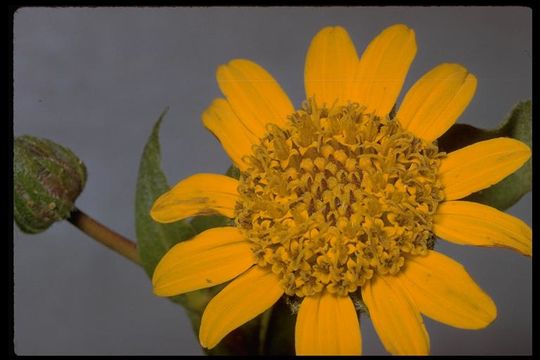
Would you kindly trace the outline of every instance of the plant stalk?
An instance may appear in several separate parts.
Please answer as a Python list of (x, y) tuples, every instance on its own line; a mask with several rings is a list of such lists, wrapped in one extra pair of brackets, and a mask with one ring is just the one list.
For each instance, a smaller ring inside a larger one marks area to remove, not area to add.
[(141, 264), (136, 244), (132, 241), (115, 232), (98, 222), (88, 215), (79, 209), (75, 208), (67, 220), (79, 229), (100, 243), (106, 246), (135, 263), (139, 265)]

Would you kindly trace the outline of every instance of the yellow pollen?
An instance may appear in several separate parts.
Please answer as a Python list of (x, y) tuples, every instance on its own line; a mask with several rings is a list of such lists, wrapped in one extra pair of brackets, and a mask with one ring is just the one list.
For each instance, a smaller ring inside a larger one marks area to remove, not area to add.
[(438, 204), (443, 198), (442, 186), (438, 176), (439, 164), (444, 155), (435, 144), (429, 144), (402, 129), (396, 119), (382, 118), (364, 112), (364, 107), (354, 103), (330, 108), (318, 108), (314, 100), (304, 102), (303, 108), (290, 115), (287, 129), (270, 124), (260, 144), (254, 146), (252, 155), (245, 158), (250, 167), (241, 174), (239, 188), (240, 198), (236, 206), (236, 223), (250, 241), (259, 266), (267, 268), (278, 275), (287, 294), (301, 297), (314, 295), (324, 290), (341, 295), (353, 292), (374, 276), (398, 273), (409, 256), (424, 255), (432, 245), (432, 219)]

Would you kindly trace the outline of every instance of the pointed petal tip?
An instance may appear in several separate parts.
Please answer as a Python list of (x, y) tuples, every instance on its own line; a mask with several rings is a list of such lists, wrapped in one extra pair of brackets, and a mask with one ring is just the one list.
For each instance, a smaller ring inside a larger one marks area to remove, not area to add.
[(163, 274), (161, 270), (160, 272), (160, 268), (161, 260), (156, 267), (153, 274), (152, 279), (152, 291), (154, 295), (161, 297), (167, 297), (172, 296), (179, 295), (179, 293), (171, 293), (170, 290), (168, 292), (166, 286), (164, 286), (163, 279)]
[(358, 56), (354, 45), (346, 29), (340, 26), (327, 26), (320, 30), (312, 39), (307, 52), (305, 60), (304, 75), (304, 82), (306, 98), (316, 97), (319, 104), (329, 106), (337, 102), (342, 103), (351, 98), (350, 94), (355, 68), (358, 61)]
[(163, 208), (165, 203), (166, 203), (168, 192), (166, 192), (158, 197), (153, 203), (149, 213), (151, 218), (155, 221), (159, 223), (164, 223), (171, 222), (165, 220), (162, 215), (163, 215)]
[(206, 339), (204, 338), (203, 337), (201, 332), (199, 332), (199, 342), (201, 346), (202, 347), (206, 349), (210, 349), (214, 347), (207, 346), (209, 345), (206, 343)]
[(497, 318), (498, 313), (496, 304), (490, 296), (486, 294), (486, 298), (484, 300), (484, 305), (482, 309), (481, 314), (477, 319), (478, 322), (475, 327), (474, 325), (470, 325), (466, 327), (461, 327), (465, 329), (476, 330), (480, 330), (486, 328), (492, 324)]
[(476, 91), (477, 83), (476, 77), (460, 64), (454, 63), (442, 63), (432, 69), (422, 76), (407, 92), (396, 116), (404, 127), (427, 142), (433, 142), (450, 128), (464, 111), (472, 100)]
[(449, 62), (443, 62), (438, 65), (434, 68), (431, 70), (436, 70), (441, 73), (442, 73), (447, 77), (451, 76), (456, 73), (460, 73), (464, 78), (468, 75), (472, 75), (468, 70), (466, 67), (459, 63)]
[(177, 295), (181, 295), (179, 294), (172, 294), (168, 292), (163, 290), (163, 289), (159, 283), (155, 283), (157, 284), (153, 284), (153, 293), (155, 296), (162, 297), (168, 297)]
[(231, 68), (235, 68), (239, 65), (241, 65), (247, 63), (253, 63), (250, 60), (242, 58), (234, 58), (225, 63), (218, 65), (217, 69), (216, 70), (216, 79), (218, 82), (228, 81), (225, 78)]
[(219, 66), (216, 72), (216, 77), (219, 88), (226, 98), (238, 119), (257, 137), (262, 137), (265, 133), (265, 124), (274, 123), (279, 126), (284, 126), (287, 120), (287, 116), (295, 110), (288, 96), (271, 74), (261, 66), (250, 60), (237, 58), (230, 61), (226, 64)]
[(222, 98), (215, 98), (212, 102), (202, 113), (201, 118), (204, 127), (210, 131), (218, 140), (229, 157), (240, 170), (244, 171), (248, 168), (248, 164), (243, 160), (245, 156), (251, 154), (251, 146), (256, 143), (257, 139), (253, 131), (246, 127), (235, 114), (228, 101)]
[(234, 218), (234, 209), (238, 195), (237, 189), (238, 181), (225, 175), (204, 173), (198, 173), (182, 180), (175, 185), (168, 191), (157, 199), (155, 201), (150, 212), (151, 217), (156, 221), (163, 223), (169, 223), (181, 220), (196, 215), (204, 215), (218, 213), (230, 218)]
[(462, 264), (439, 252), (430, 250), (426, 256), (413, 258), (408, 264), (407, 270), (397, 278), (407, 289), (409, 294), (420, 311), (425, 315), (437, 321), (457, 328), (475, 330), (485, 328), (495, 320), (497, 315), (496, 305), (489, 295), (483, 291), (468, 273)]
[(201, 332), (199, 332), (199, 342), (201, 346), (202, 347), (206, 349), (210, 349), (214, 348), (217, 344), (213, 344), (213, 346), (209, 346), (205, 337), (203, 337)]
[(400, 24), (395, 24), (388, 27), (382, 31), (380, 35), (387, 33), (390, 33), (394, 35), (392, 36), (402, 36), (409, 39), (409, 41), (413, 42), (414, 53), (416, 53), (416, 34), (414, 30), (405, 24), (399, 23)]
[(532, 150), (529, 145), (519, 140), (512, 138), (504, 138), (510, 140), (516, 148), (516, 151), (523, 154), (522, 155), (526, 162), (532, 155)]
[(472, 193), (489, 187), (499, 182), (522, 167), (531, 155), (531, 149), (521, 141), (512, 138), (500, 137), (478, 142), (449, 153), (442, 161), (439, 169), (445, 190), (446, 200), (455, 200), (460, 199)]
[(367, 111), (383, 116), (389, 114), (397, 99), (401, 90), (411, 64), (416, 54), (417, 49), (414, 31), (403, 24), (397, 24), (388, 27), (374, 37), (363, 52), (354, 77), (354, 85), (351, 90), (351, 99), (367, 106)]
[(203, 313), (199, 333), (199, 340), (202, 345), (207, 348), (212, 348), (218, 344), (225, 336), (248, 321), (254, 318), (275, 304), (283, 294), (283, 290), (276, 275), (268, 271), (257, 266), (254, 266), (235, 279), (210, 300)]
[(433, 228), (435, 235), (447, 241), (462, 245), (507, 248), (526, 256), (532, 256), (532, 231), (529, 225), (518, 218), (489, 206), (474, 202), (464, 201), (446, 201), (440, 204), (435, 215)]
[(226, 100), (222, 98), (215, 98), (203, 111), (201, 115), (201, 118), (203, 122), (203, 124), (205, 124), (205, 120), (208, 116), (214, 112), (216, 107), (220, 107), (226, 104)]
[(335, 32), (334, 31), (338, 32), (347, 33), (348, 34), (347, 30), (343, 27), (339, 25), (328, 25), (330, 26), (326, 26), (320, 29), (315, 36), (317, 36), (331, 32)]
[(478, 329), (482, 329), (485, 328), (490, 325), (497, 319), (498, 311), (497, 307), (495, 303), (492, 299), (493, 298), (489, 297), (489, 301), (486, 305), (485, 311), (486, 315), (485, 320), (485, 325), (478, 328)]
[(241, 274), (254, 264), (255, 260), (249, 244), (239, 230), (234, 227), (215, 227), (200, 233), (192, 239), (181, 242), (175, 245), (162, 257), (155, 270), (152, 279), (155, 294), (159, 296), (170, 296), (182, 294), (218, 285), (230, 280)]
[(414, 30), (405, 24), (401, 23), (397, 23), (399, 24), (395, 24), (388, 27), (384, 30), (382, 31), (389, 31), (398, 32), (409, 33), (409, 34), (414, 36), (415, 34)]
[(159, 271), (159, 263), (155, 270), (152, 277), (152, 290), (153, 294), (159, 297), (168, 297), (177, 295), (181, 294), (177, 292), (171, 292), (165, 285), (162, 280), (163, 280), (163, 275), (161, 271)]
[(255, 62), (249, 59), (243, 58), (233, 58), (235, 59), (231, 59), (226, 65), (234, 67), (249, 65), (254, 65), (258, 67), (260, 66)]
[(346, 28), (342, 26), (337, 25), (332, 28), (332, 30), (337, 34), (339, 34), (343, 36), (350, 37), (349, 33)]

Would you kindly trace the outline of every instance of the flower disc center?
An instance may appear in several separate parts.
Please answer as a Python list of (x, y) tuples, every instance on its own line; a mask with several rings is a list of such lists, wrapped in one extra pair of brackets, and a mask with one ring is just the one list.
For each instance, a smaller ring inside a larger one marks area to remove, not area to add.
[(311, 296), (324, 290), (341, 295), (355, 291), (375, 274), (396, 274), (403, 266), (408, 256), (425, 254), (432, 243), (432, 218), (443, 195), (442, 185), (438, 177), (438, 168), (444, 153), (439, 153), (436, 145), (427, 143), (402, 129), (396, 120), (365, 113), (363, 107), (355, 103), (319, 109), (313, 100), (304, 103), (302, 108), (289, 116), (289, 127), (282, 129), (272, 124), (267, 126), (267, 133), (246, 160), (250, 165), (249, 169), (241, 174), (239, 190), (240, 198), (236, 207), (237, 226), (244, 231), (261, 266), (270, 268), (280, 279), (287, 295)]

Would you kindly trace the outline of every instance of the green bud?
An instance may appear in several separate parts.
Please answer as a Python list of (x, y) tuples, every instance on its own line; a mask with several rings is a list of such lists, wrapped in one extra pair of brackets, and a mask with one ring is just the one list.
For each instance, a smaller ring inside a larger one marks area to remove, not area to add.
[(14, 138), (14, 214), (15, 222), (22, 231), (28, 233), (38, 233), (47, 229), (52, 223), (68, 218), (74, 207), (74, 202), (84, 188), (87, 174), (85, 165), (72, 151), (47, 139), (25, 135)]

